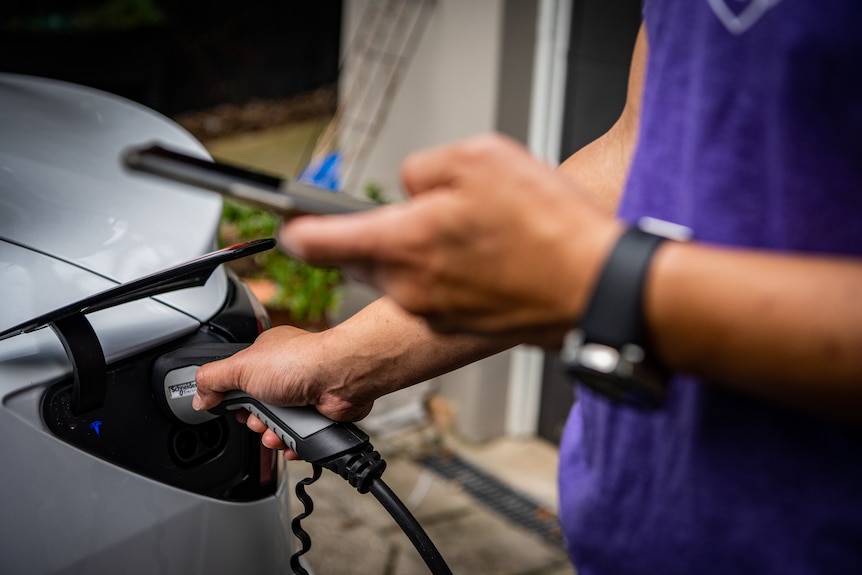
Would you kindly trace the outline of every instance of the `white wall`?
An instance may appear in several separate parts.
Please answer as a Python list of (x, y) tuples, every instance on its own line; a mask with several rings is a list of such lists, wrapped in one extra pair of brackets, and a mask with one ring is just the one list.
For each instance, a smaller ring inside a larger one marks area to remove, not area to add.
[[(402, 160), (409, 152), (441, 144), (494, 129), (497, 109), (499, 61), (502, 37), (503, 0), (437, 0), (408, 69), (401, 82), (388, 115), (371, 154), (367, 158), (360, 185), (370, 180), (381, 184), (389, 195), (400, 192), (399, 169)], [(352, 29), (367, 2), (380, 0), (347, 0), (345, 4), (345, 46), (349, 45)]]
[[(356, 182), (360, 188), (370, 181), (381, 185), (390, 198), (400, 197), (399, 169), (403, 158), (412, 151), (447, 143), (476, 134), (499, 130), (526, 141), (530, 112), (533, 48), (535, 42), (536, 0), (437, 0), (408, 69), (401, 82), (385, 122)], [(520, 435), (531, 434), (511, 415), (520, 413), (509, 406), (511, 353), (505, 353), (469, 366), (438, 379), (436, 383), (442, 393), (454, 405), (456, 430), (467, 440), (484, 441), (502, 435), (509, 429)], [(370, 0), (349, 0), (344, 3), (344, 47), (349, 49), (356, 25)], [(535, 387), (535, 378), (523, 378), (522, 374), (533, 370), (516, 352), (515, 362), (518, 385), (512, 385), (516, 397), (524, 399), (523, 386)], [(529, 403), (530, 414), (519, 416), (533, 426), (539, 408)], [(416, 391), (398, 392), (416, 395)]]

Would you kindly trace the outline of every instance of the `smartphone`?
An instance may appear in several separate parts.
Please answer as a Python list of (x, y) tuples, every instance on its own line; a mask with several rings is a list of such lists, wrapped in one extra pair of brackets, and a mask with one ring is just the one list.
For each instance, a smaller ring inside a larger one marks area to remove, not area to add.
[(220, 162), (216, 162), (186, 154), (157, 144), (142, 147), (129, 149), (123, 154), (123, 161), (128, 168), (192, 185), (216, 192), (228, 198), (248, 203), (274, 212), (285, 217), (309, 214), (340, 214), (367, 210), (379, 205), (341, 193), (322, 189), (306, 184)]

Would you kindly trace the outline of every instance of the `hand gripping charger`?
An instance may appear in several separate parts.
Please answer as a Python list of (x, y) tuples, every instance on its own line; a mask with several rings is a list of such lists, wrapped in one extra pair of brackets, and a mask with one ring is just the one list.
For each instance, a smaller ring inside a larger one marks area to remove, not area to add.
[[(209, 343), (186, 346), (160, 356), (155, 362), (153, 370), (154, 395), (168, 416), (186, 424), (195, 425), (238, 409), (244, 408), (258, 417), (303, 459), (315, 466), (315, 476), (305, 482), (313, 482), (322, 466), (342, 477), (361, 493), (370, 492), (384, 507), (400, 526), (434, 575), (451, 575), (451, 572), (437, 549), (411, 513), (384, 482), (381, 476), (387, 465), (370, 443), (368, 436), (352, 424), (336, 422), (324, 417), (311, 407), (279, 407), (268, 404), (239, 391), (228, 392), (218, 407), (208, 412), (196, 412), (191, 405), (196, 389), (195, 376), (201, 365), (228, 357), (246, 348), (248, 344)], [(306, 512), (293, 521), (294, 534), (303, 542), (303, 547), (290, 559), (294, 572), (301, 575), (307, 573), (299, 564), (298, 558), (310, 548), (310, 539), (299, 526), (299, 519), (306, 517), (311, 511), (310, 499), (303, 493), (302, 501), (306, 504)]]
[(154, 365), (153, 381), (155, 397), (169, 416), (181, 422), (193, 425), (202, 423), (238, 409), (246, 409), (260, 419), (303, 459), (311, 463), (326, 464), (346, 454), (362, 452), (371, 449), (368, 436), (352, 424), (336, 422), (323, 416), (310, 406), (300, 407), (280, 407), (263, 402), (240, 391), (228, 392), (219, 406), (210, 411), (196, 411), (192, 406), (192, 400), (196, 390), (195, 375), (201, 365), (226, 358), (246, 348), (248, 344), (211, 343), (189, 346), (177, 349), (159, 357)]

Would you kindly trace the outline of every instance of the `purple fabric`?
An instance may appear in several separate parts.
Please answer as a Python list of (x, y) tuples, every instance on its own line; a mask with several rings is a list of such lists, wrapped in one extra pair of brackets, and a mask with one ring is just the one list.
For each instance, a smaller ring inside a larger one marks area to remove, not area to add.
[[(619, 214), (630, 222), (646, 214), (690, 226), (699, 240), (716, 244), (836, 254), (862, 255), (862, 3), (858, 0), (646, 0), (644, 10), (650, 46), (640, 139)], [(685, 574), (734, 573), (862, 573), (862, 434), (689, 378), (675, 377), (667, 407), (653, 412), (612, 405), (581, 386), (561, 444), (560, 481), (561, 518), (572, 558), (580, 575), (615, 573)]]

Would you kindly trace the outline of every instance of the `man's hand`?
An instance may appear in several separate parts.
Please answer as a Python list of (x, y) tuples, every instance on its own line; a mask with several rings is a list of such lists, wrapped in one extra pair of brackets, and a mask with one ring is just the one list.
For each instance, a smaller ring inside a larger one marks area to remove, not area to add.
[[(194, 408), (201, 410), (211, 409), (219, 404), (225, 392), (235, 389), (240, 389), (257, 398), (275, 405), (290, 406), (313, 405), (325, 416), (338, 421), (356, 421), (368, 414), (376, 396), (370, 396), (371, 390), (364, 391), (349, 388), (340, 384), (335, 374), (329, 374), (325, 367), (333, 362), (327, 356), (326, 333), (310, 333), (293, 327), (281, 326), (264, 332), (253, 345), (229, 358), (202, 366), (196, 375), (197, 393), (194, 399)], [(252, 430), (263, 434), (262, 444), (274, 449), (285, 448), (283, 442), (256, 417), (248, 416), (247, 424)]]
[(578, 192), (573, 183), (530, 155), (523, 147), (501, 136), (492, 135), (471, 139), (455, 145), (413, 154), (403, 163), (402, 178), (411, 201), (355, 215), (298, 218), (282, 227), (281, 240), (287, 250), (310, 262), (337, 264), (364, 281), (380, 288), (407, 311), (422, 317), (437, 331), (491, 334), (522, 334), (525, 342), (545, 344), (550, 331), (558, 340), (580, 315), (593, 280), (608, 250), (621, 230), (619, 225)]

